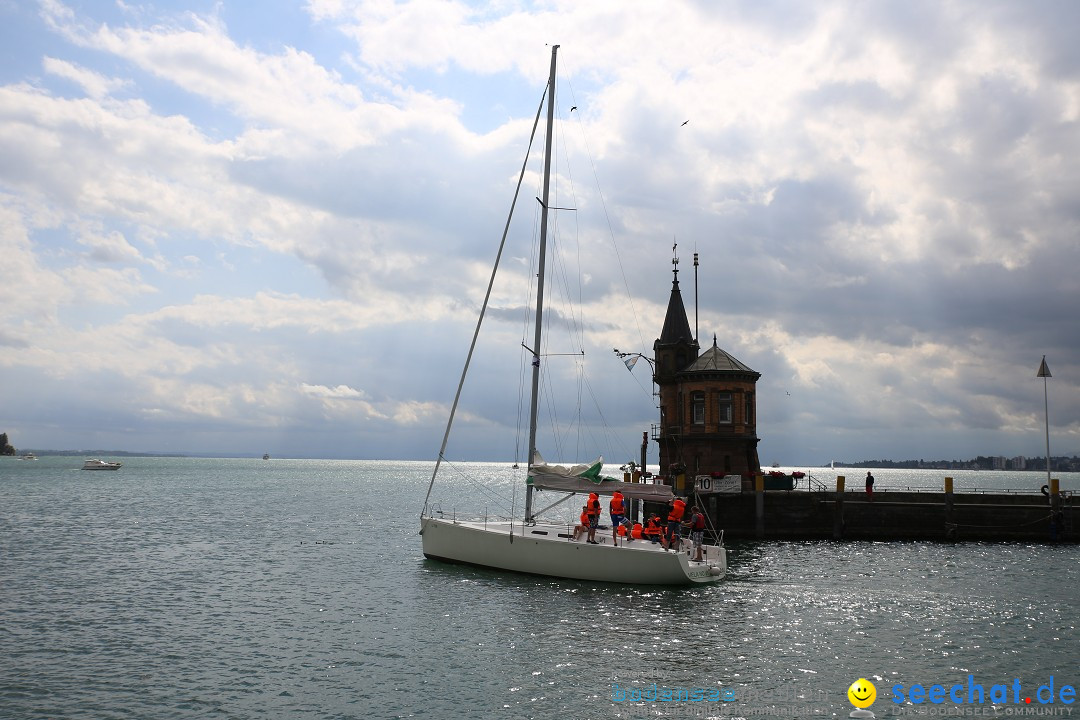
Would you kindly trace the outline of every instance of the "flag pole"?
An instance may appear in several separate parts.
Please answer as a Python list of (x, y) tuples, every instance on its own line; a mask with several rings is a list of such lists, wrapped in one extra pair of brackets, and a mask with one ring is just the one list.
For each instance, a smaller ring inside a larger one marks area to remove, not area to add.
[(1037, 376), (1044, 378), (1044, 411), (1046, 426), (1046, 435), (1045, 435), (1047, 483), (1049, 487), (1051, 480), (1050, 455), (1049, 444), (1048, 396), (1047, 383), (1047, 378), (1052, 377), (1046, 362), (1044, 354)]

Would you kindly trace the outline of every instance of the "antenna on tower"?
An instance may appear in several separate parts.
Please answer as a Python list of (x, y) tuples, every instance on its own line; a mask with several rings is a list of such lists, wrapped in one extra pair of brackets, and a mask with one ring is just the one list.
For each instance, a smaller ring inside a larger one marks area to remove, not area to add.
[(698, 254), (696, 251), (693, 257), (694, 275), (695, 317), (694, 340), (698, 342), (699, 331), (698, 324), (698, 269), (699, 265)]

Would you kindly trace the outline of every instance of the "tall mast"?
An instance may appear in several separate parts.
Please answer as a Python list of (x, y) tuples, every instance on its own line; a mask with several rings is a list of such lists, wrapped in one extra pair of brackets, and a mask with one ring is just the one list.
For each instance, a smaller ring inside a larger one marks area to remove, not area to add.
[[(538, 273), (534, 340), (533, 344), (532, 379), (530, 414), (528, 470), (530, 475), (536, 451), (536, 441), (540, 371), (540, 358), (542, 338), (542, 324), (549, 204), (549, 190), (555, 98), (556, 64), (558, 45), (552, 46), (548, 91), (547, 122), (541, 207), (541, 221), (538, 264)], [(525, 522), (532, 522), (532, 496), (533, 486), (529, 484), (526, 491)]]

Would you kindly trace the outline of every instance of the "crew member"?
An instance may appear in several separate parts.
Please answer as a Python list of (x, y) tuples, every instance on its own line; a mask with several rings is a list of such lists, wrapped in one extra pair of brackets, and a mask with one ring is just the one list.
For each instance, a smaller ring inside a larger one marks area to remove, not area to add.
[(599, 519), (601, 512), (601, 507), (597, 493), (590, 493), (586, 506), (589, 522), (589, 526), (587, 542), (591, 544), (599, 544), (595, 539), (595, 533), (599, 523)]
[(644, 537), (654, 543), (661, 542), (662, 527), (658, 514), (653, 514), (648, 520), (643, 530)]
[(620, 491), (615, 491), (613, 494), (609, 504), (610, 516), (613, 533), (613, 541), (617, 541), (618, 534), (618, 530), (622, 525), (624, 513), (624, 503), (623, 496)]
[(667, 520), (667, 544), (665, 548), (669, 547), (677, 552), (681, 541), (681, 524), (686, 505), (684, 500), (677, 497), (670, 501)]
[(573, 533), (573, 540), (576, 541), (580, 539), (581, 535), (588, 531), (589, 525), (588, 509), (587, 505), (583, 505), (581, 511), (579, 518), (579, 524), (575, 526)]
[(702, 547), (705, 525), (705, 519), (704, 515), (696, 505), (691, 508), (691, 515), (689, 520), (685, 523), (689, 528), (692, 545), (696, 552), (694, 561), (699, 562), (703, 562)]

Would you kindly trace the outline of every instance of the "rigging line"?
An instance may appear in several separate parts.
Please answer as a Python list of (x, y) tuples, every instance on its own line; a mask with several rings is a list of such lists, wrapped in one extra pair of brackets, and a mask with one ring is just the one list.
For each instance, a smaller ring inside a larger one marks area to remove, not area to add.
[[(624, 286), (638, 333), (639, 337), (640, 347), (647, 347), (641, 327), (641, 323), (635, 307), (625, 270), (612, 228), (611, 222), (603, 192), (600, 186), (595, 164), (583, 125), (579, 119), (578, 123), (586, 153), (590, 163), (607, 226), (609, 236), (614, 249)], [(566, 82), (570, 89), (571, 96), (575, 98), (572, 84), (567, 78)]]
[(521, 446), (523, 439), (524, 396), (526, 384), (527, 373), (526, 369), (528, 365), (524, 363), (522, 354), (519, 354), (519, 384), (516, 413), (516, 424), (515, 442), (514, 461), (517, 465), (521, 459)]
[(553, 386), (549, 381), (549, 374), (545, 371), (542, 375), (542, 390), (541, 394), (544, 401), (544, 406), (546, 410), (556, 459), (561, 462), (565, 460), (562, 449), (563, 445), (561, 436), (559, 430), (559, 424), (557, 406), (555, 402)]
[[(549, 244), (553, 250), (549, 264), (556, 281), (551, 284), (552, 289), (559, 289), (564, 302), (545, 317), (545, 324), (549, 329), (556, 323), (566, 332), (571, 347), (584, 348), (584, 322), (580, 312), (581, 298), (583, 291), (579, 271), (576, 300), (571, 288), (571, 274), (564, 260), (560, 214), (556, 211), (549, 220)], [(554, 400), (554, 387), (545, 373), (545, 384), (543, 396), (557, 455), (560, 459), (564, 459), (563, 449), (572, 429), (577, 429), (579, 440), (577, 445), (579, 449), (582, 423), (581, 412), (581, 382), (579, 377), (577, 384), (578, 390), (576, 419), (564, 429), (560, 429), (560, 422)], [(576, 202), (576, 191), (563, 137), (559, 132), (556, 142), (562, 152), (556, 155), (556, 160), (563, 159), (563, 167), (570, 185), (570, 194)], [(549, 351), (554, 335), (548, 331), (544, 336), (545, 347), (539, 352), (545, 357), (560, 355), (584, 355), (584, 350), (572, 353), (554, 353)], [(559, 194), (559, 179), (562, 175), (558, 171), (554, 174), (553, 193), (556, 198)], [(557, 198), (548, 210), (574, 210), (575, 208), (558, 207)], [(577, 267), (581, 266), (580, 241), (576, 246)], [(580, 236), (575, 214), (575, 238)]]
[(643, 393), (652, 398), (654, 394), (651, 390), (646, 388), (642, 383), (639, 378), (636, 377), (631, 369), (630, 373), (632, 377), (634, 377), (635, 381), (639, 386)]
[[(550, 328), (557, 322), (566, 333), (572, 347), (584, 348), (583, 287), (579, 271), (576, 292), (571, 290), (571, 274), (564, 260), (560, 214), (556, 211), (549, 220), (549, 244), (553, 249), (550, 262), (551, 272), (558, 280), (550, 285), (552, 289), (558, 288), (564, 301), (560, 311), (549, 313), (545, 318), (545, 325)], [(572, 433), (576, 432), (578, 453), (574, 456), (578, 457), (587, 434), (595, 444), (597, 439), (589, 431), (582, 414), (584, 389), (587, 383), (587, 374), (584, 363), (584, 350), (572, 353), (555, 353), (549, 351), (554, 334), (548, 331), (544, 336), (545, 347), (537, 352), (545, 358), (559, 355), (578, 355), (577, 391), (576, 412), (574, 418), (565, 428), (561, 428), (554, 396), (555, 384), (551, 383), (547, 373), (543, 373), (544, 381), (542, 396), (556, 455), (560, 459), (564, 459), (564, 450)], [(563, 136), (559, 133), (556, 143), (561, 149), (561, 153), (556, 155), (557, 160), (561, 158), (573, 201), (577, 202), (575, 185)], [(577, 240), (574, 250), (577, 260), (577, 268), (581, 267), (580, 228), (575, 214), (575, 227), (574, 236)], [(559, 194), (559, 180), (562, 175), (557, 170), (553, 179), (553, 195), (557, 198)], [(559, 202), (556, 198), (549, 210), (575, 210), (558, 206)]]
[(512, 508), (507, 507), (505, 498), (499, 495), (488, 486), (483, 483), (476, 480), (471, 473), (465, 472), (455, 465), (452, 461), (446, 460), (446, 464), (455, 472), (456, 476), (463, 478), (472, 485), (494, 505), (495, 505), (505, 512), (510, 512), (512, 518)]
[(610, 443), (612, 439), (620, 448), (626, 454), (633, 458), (633, 453), (620, 438), (621, 436), (615, 433), (613, 429), (608, 422), (595, 392), (587, 376), (584, 376), (584, 382), (598, 414), (601, 420), (602, 426), (608, 439), (604, 443)]
[(424, 505), (425, 510), (446, 449), (453, 421), (480, 331), (488, 306), (497, 271), (505, 245), (511, 221), (527, 166), (528, 160), (548, 90), (545, 86), (536, 116), (514, 196), (504, 229), (481, 309), (467, 356), (459, 382), (436, 463), (425, 498)]
[[(576, 308), (584, 308), (583, 297), (580, 231), (580, 218), (575, 211), (574, 218), (574, 249), (578, 271), (576, 287)], [(579, 336), (576, 342), (578, 347), (584, 348), (584, 321), (575, 319), (580, 312), (575, 312), (575, 299), (570, 290), (569, 276), (564, 266), (562, 277), (571, 318), (575, 318), (570, 328), (576, 331)], [(559, 139), (559, 144), (563, 157), (563, 165), (569, 187), (569, 194), (572, 199), (572, 209), (576, 209), (579, 205), (567, 144), (563, 140), (563, 136), (560, 132)]]
[(582, 407), (582, 399), (584, 387), (587, 383), (587, 377), (585, 368), (584, 359), (576, 361), (577, 371), (577, 384), (576, 382), (577, 396), (577, 453), (579, 457), (583, 454), (584, 448), (584, 434), (585, 428)]
[[(521, 335), (520, 345), (523, 350), (519, 356), (519, 382), (515, 454), (515, 462), (520, 461), (521, 445), (523, 438), (526, 405), (525, 394), (530, 380), (531, 362), (525, 362), (525, 352), (531, 352), (526, 342), (530, 330), (533, 311), (531, 302), (536, 275), (530, 272), (527, 276), (528, 280), (524, 285), (524, 297), (522, 302)], [(539, 238), (539, 224), (541, 220), (541, 209), (538, 203), (533, 210), (532, 233), (527, 268), (535, 267)], [(535, 192), (539, 196), (540, 188), (536, 186)], [(526, 463), (531, 465), (531, 458), (526, 458)]]
[[(557, 306), (552, 301), (552, 316), (547, 323), (549, 328), (557, 321), (561, 321), (559, 328), (566, 331), (570, 346), (579, 349), (572, 353), (546, 353), (550, 355), (578, 355), (583, 353), (584, 342), (583, 338), (584, 330), (584, 321), (578, 308), (570, 292), (569, 274), (564, 263), (560, 262), (554, 262), (553, 267), (557, 282), (552, 282), (553, 286), (561, 287), (563, 295), (564, 302)], [(558, 251), (562, 248), (557, 239), (548, 239), (554, 247), (553, 255), (559, 255)]]
[[(564, 322), (561, 327), (566, 330), (572, 347), (584, 348), (584, 323), (580, 317), (581, 273), (578, 272), (578, 298), (576, 302), (570, 288), (570, 274), (563, 259), (563, 244), (560, 240), (561, 234), (561, 219), (559, 213), (555, 211), (550, 221), (549, 243), (553, 248), (551, 264), (551, 270), (557, 280), (552, 283), (552, 290), (559, 287), (563, 302), (556, 313), (557, 317), (546, 322), (549, 329), (556, 318)], [(576, 204), (576, 193), (565, 144), (562, 140), (563, 135), (558, 133), (557, 143), (562, 149), (562, 158), (570, 187), (570, 193)], [(553, 193), (558, 197), (560, 173), (556, 172), (554, 180)], [(549, 210), (567, 210), (576, 211), (576, 207), (562, 207), (550, 206)], [(580, 242), (576, 248), (577, 259), (577, 268), (581, 268), (580, 255)], [(575, 211), (575, 239), (580, 234), (577, 221), (578, 217)], [(575, 338), (575, 332), (579, 337)]]

